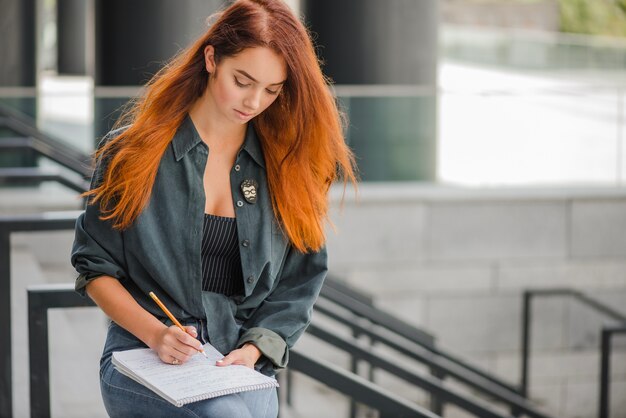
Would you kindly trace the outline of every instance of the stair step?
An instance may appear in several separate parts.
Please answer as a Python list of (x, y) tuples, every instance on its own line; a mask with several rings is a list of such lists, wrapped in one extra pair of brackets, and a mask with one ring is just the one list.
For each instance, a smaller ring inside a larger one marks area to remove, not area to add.
[(54, 183), (45, 183), (34, 187), (6, 187), (0, 188), (0, 215), (9, 215), (37, 213), (51, 211), (58, 211), (77, 210), (82, 209), (84, 205), (82, 200), (77, 193), (72, 191), (61, 185)]

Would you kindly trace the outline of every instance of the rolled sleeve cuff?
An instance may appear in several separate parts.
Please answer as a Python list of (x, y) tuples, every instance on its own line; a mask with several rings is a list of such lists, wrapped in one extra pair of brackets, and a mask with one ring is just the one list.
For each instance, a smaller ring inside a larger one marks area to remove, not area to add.
[(80, 274), (77, 278), (75, 282), (75, 291), (82, 295), (84, 297), (86, 297), (86, 287), (88, 283), (97, 277), (100, 277), (102, 274), (95, 275), (91, 274), (92, 275), (88, 274), (84, 273), (86, 274)]
[(85, 297), (87, 296), (86, 291), (86, 287), (90, 282), (99, 277), (104, 276), (109, 276), (115, 278), (119, 280), (123, 276), (120, 271), (115, 271), (113, 270), (109, 272), (88, 272), (82, 273), (76, 278), (75, 283), (75, 291)]
[(259, 327), (254, 327), (244, 332), (244, 333), (240, 338), (237, 346), (240, 347), (247, 343), (251, 343), (255, 345), (263, 355), (271, 361), (274, 366), (274, 369), (281, 369), (285, 368), (288, 362), (288, 348), (286, 342), (276, 333), (268, 329)]

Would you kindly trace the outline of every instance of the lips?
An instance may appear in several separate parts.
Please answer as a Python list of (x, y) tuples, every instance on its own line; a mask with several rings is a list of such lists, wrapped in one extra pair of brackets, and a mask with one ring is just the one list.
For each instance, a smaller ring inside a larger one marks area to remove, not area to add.
[(235, 109), (235, 112), (242, 118), (248, 118), (252, 116), (254, 114), (251, 114), (245, 113)]

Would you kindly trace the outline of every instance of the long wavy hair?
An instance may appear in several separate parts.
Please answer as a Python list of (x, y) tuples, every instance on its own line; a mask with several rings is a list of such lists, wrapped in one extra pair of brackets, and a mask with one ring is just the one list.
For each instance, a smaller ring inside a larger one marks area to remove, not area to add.
[(287, 79), (279, 96), (265, 111), (253, 120), (265, 156), (268, 182), (275, 216), (294, 247), (303, 252), (319, 250), (325, 243), (325, 224), (328, 219), (328, 189), (335, 180), (343, 179), (345, 187), (349, 181), (356, 185), (354, 157), (344, 141), (341, 115), (322, 72), (307, 30), (282, 0), (238, 0), (222, 11), (212, 16), (214, 22), (203, 36), (177, 55), (156, 74), (146, 86), (145, 94), (131, 104), (116, 123), (116, 127), (129, 125), (122, 133), (104, 144), (95, 154), (95, 159), (107, 159), (107, 164), (101, 183), (85, 194), (90, 197), (90, 205), (99, 202), (102, 220), (112, 220), (114, 228), (122, 230), (130, 226), (148, 204), (161, 158), (193, 103), (202, 96), (207, 87), (208, 75), (205, 70), (204, 48), (208, 45), (214, 46), (216, 63), (251, 47), (268, 47), (284, 58), (287, 68)]

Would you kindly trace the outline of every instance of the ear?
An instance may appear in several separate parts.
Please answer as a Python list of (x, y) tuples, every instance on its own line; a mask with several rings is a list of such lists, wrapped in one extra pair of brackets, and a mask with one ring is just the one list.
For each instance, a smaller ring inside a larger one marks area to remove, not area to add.
[(211, 45), (207, 45), (204, 50), (205, 63), (205, 67), (208, 73), (212, 73), (215, 71), (216, 63), (215, 65), (214, 47)]

